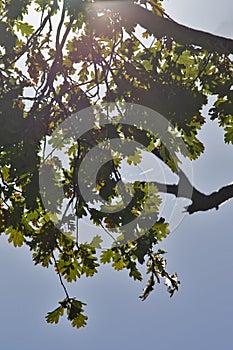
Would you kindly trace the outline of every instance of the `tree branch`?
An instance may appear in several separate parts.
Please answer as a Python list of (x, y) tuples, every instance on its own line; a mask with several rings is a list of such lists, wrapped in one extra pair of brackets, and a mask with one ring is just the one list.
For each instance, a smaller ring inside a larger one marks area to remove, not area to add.
[(107, 1), (109, 2), (98, 3), (98, 7), (112, 10), (120, 14), (121, 18), (125, 23), (125, 27), (131, 29), (138, 24), (147, 29), (148, 33), (153, 35), (158, 38), (165, 37), (165, 36), (173, 39), (177, 42), (185, 46), (192, 45), (200, 46), (210, 52), (215, 52), (227, 54), (233, 53), (233, 40), (199, 30), (196, 30), (178, 23), (171, 19), (160, 16), (144, 8), (129, 1), (113, 2)]
[(208, 195), (202, 193), (194, 188), (193, 189), (192, 200), (192, 204), (186, 208), (188, 213), (191, 214), (195, 212), (202, 211), (206, 211), (214, 208), (218, 209), (220, 204), (224, 203), (225, 202), (229, 199), (233, 198), (233, 184), (232, 184), (225, 186), (220, 189), (219, 190)]
[[(178, 199), (178, 197), (188, 198), (192, 200), (192, 204), (186, 207), (186, 211), (190, 214), (201, 211), (207, 211), (213, 209), (218, 209), (220, 205), (233, 197), (233, 184), (228, 185), (223, 187), (217, 191), (213, 192), (210, 194), (205, 194), (196, 189), (197, 188), (192, 187), (191, 199), (189, 195), (191, 188), (188, 186), (192, 186), (187, 178), (185, 180), (185, 176), (182, 172), (182, 176), (180, 181), (177, 185), (175, 184), (163, 184), (156, 182), (150, 182), (150, 184), (154, 184), (158, 189), (159, 192), (161, 192), (175, 195)], [(182, 188), (184, 188), (184, 191), (180, 192), (179, 188), (181, 185), (181, 181), (187, 181), (184, 187), (182, 183)]]

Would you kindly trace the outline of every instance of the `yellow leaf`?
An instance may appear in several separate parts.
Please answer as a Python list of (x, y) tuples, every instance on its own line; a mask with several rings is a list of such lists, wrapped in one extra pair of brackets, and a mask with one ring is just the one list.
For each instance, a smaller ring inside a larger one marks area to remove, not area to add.
[(140, 211), (139, 211), (135, 209), (134, 208), (131, 212), (134, 214), (132, 215), (138, 216), (136, 217), (140, 216)]
[(146, 31), (142, 33), (142, 37), (147, 39), (149, 36), (148, 32)]

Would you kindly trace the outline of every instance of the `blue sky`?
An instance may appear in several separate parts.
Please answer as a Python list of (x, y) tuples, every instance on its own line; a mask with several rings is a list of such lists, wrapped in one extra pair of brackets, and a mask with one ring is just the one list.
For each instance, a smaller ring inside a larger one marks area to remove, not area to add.
[[(1, 348), (5, 350), (22, 349), (26, 350), (53, 349), (61, 350), (67, 348), (87, 350), (96, 349), (110, 350), (127, 349), (158, 348), (162, 350), (175, 349), (204, 350), (231, 349), (233, 326), (232, 320), (233, 306), (232, 300), (233, 278), (232, 274), (233, 268), (233, 218), (232, 213), (233, 201), (228, 201), (216, 211), (187, 215), (179, 226), (160, 246), (168, 251), (167, 259), (169, 272), (178, 272), (181, 283), (180, 290), (171, 300), (165, 290), (165, 286), (161, 285), (146, 301), (142, 302), (138, 297), (142, 293), (143, 284), (137, 283), (128, 278), (127, 272), (116, 272), (109, 266), (104, 266), (94, 278), (81, 280), (70, 288), (71, 293), (87, 303), (87, 312), (89, 317), (88, 326), (80, 330), (73, 329), (65, 319), (57, 325), (48, 325), (44, 319), (46, 312), (56, 307), (57, 301), (63, 299), (63, 291), (58, 283), (58, 279), (52, 270), (33, 266), (28, 248), (15, 248), (2, 236), (1, 241), (0, 266), (1, 281), (0, 300), (0, 322)], [(233, 166), (232, 146), (223, 145), (223, 132), (213, 123), (208, 123), (199, 135), (206, 145), (206, 152), (193, 164), (194, 174), (194, 183), (199, 189), (208, 193), (232, 182)], [(170, 0), (165, 2), (168, 13), (179, 22), (198, 28), (233, 37), (233, 25), (232, 21), (233, 3), (229, 0), (218, 2), (209, 0), (201, 1)]]

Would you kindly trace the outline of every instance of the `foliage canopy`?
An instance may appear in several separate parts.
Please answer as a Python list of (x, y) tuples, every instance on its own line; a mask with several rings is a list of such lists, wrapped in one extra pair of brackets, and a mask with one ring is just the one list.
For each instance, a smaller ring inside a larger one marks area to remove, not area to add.
[[(34, 263), (46, 267), (53, 266), (64, 289), (65, 297), (54, 311), (48, 313), (46, 318), (49, 323), (57, 323), (65, 311), (73, 327), (85, 327), (87, 317), (84, 313), (84, 303), (69, 296), (63, 281), (74, 282), (83, 275), (90, 277), (97, 273), (99, 264), (111, 263), (115, 270), (127, 269), (134, 280), (142, 280), (140, 265), (146, 265), (149, 278), (141, 299), (146, 299), (156, 284), (164, 280), (171, 297), (178, 288), (179, 282), (176, 274), (170, 275), (166, 269), (165, 251), (154, 248), (169, 233), (168, 224), (157, 214), (161, 199), (157, 191), (162, 191), (162, 184), (156, 183), (148, 189), (145, 183), (137, 181), (133, 182), (134, 200), (118, 214), (98, 211), (94, 203), (87, 203), (82, 197), (77, 181), (77, 176), (83, 159), (94, 146), (112, 138), (122, 138), (137, 141), (157, 157), (188, 186), (193, 187), (178, 166), (174, 156), (175, 151), (183, 152), (180, 142), (176, 142), (174, 151), (169, 150), (161, 140), (161, 135), (149, 133), (136, 125), (118, 124), (114, 127), (100, 125), (100, 120), (74, 143), (65, 145), (68, 151), (69, 167), (65, 170), (52, 152), (49, 156), (45, 155), (44, 149), (59, 125), (70, 116), (86, 108), (102, 106), (109, 103), (121, 107), (122, 112), (128, 103), (144, 106), (160, 113), (169, 121), (185, 145), (191, 160), (197, 159), (204, 150), (204, 146), (197, 137), (198, 132), (206, 122), (201, 110), (212, 94), (216, 99), (209, 113), (211, 120), (217, 119), (220, 127), (225, 129), (225, 143), (233, 143), (232, 88), (232, 65), (233, 41), (186, 27), (175, 22), (166, 14), (160, 1), (151, 0), (100, 2), (75, 0), (0, 0), (0, 118), (1, 122), (0, 137), (0, 232), (6, 234), (16, 248), (26, 244), (31, 250)], [(146, 201), (148, 206), (146, 210), (156, 212), (157, 218), (150, 229), (146, 231), (139, 227), (133, 240), (123, 236), (110, 248), (98, 253), (97, 249), (101, 247), (101, 237), (97, 235), (88, 243), (79, 243), (69, 235), (74, 219), (66, 220), (67, 233), (56, 225), (56, 208), (61, 208), (60, 198), (56, 194), (59, 186), (53, 189), (52, 178), (57, 180), (69, 204), (73, 206), (77, 221), (88, 215), (95, 226), (100, 226), (108, 235), (108, 230), (122, 226), (138, 217)], [(120, 170), (123, 157), (117, 156), (98, 171), (96, 192), (109, 203), (120, 197), (116, 187), (121, 178)], [(233, 196), (233, 185), (229, 185), (208, 196), (192, 188), (192, 203), (186, 208), (188, 213), (214, 208)], [(124, 157), (129, 164), (140, 164), (142, 151), (129, 148)], [(39, 171), (46, 172), (48, 181), (42, 189), (39, 183)], [(178, 196), (177, 185), (167, 185), (167, 192)], [(46, 206), (42, 196), (50, 191), (51, 195)], [(30, 21), (32, 14), (39, 20)], [(56, 147), (51, 141), (50, 147)], [(57, 135), (58, 139), (65, 135)]]

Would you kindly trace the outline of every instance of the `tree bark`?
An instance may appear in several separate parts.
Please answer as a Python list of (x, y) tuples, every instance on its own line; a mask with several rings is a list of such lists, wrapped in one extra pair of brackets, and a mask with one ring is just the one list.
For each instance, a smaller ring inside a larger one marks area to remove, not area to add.
[(190, 197), (190, 188), (188, 189), (187, 194), (183, 191), (181, 194), (179, 191), (179, 187), (180, 183), (176, 185), (174, 184), (163, 184), (156, 182), (149, 182), (157, 187), (159, 192), (161, 192), (175, 195), (177, 197), (187, 198), (192, 200), (192, 204), (186, 207), (186, 211), (190, 214), (197, 212), (203, 211), (207, 211), (213, 209), (218, 209), (221, 204), (225, 203), (229, 199), (233, 198), (233, 184), (227, 185), (216, 191), (209, 194), (205, 194), (196, 189), (197, 188), (192, 187), (192, 193)]
[(146, 29), (149, 34), (153, 34), (156, 38), (167, 37), (173, 39), (177, 42), (185, 46), (191, 45), (194, 46), (199, 46), (205, 49), (209, 52), (216, 52), (226, 54), (233, 53), (233, 40), (199, 30), (196, 30), (178, 23), (171, 19), (160, 16), (144, 8), (129, 1), (123, 2), (124, 1), (114, 2), (107, 1), (107, 2), (98, 3), (98, 7), (109, 9), (120, 14), (121, 18), (125, 23), (125, 28), (132, 28), (138, 24)]

